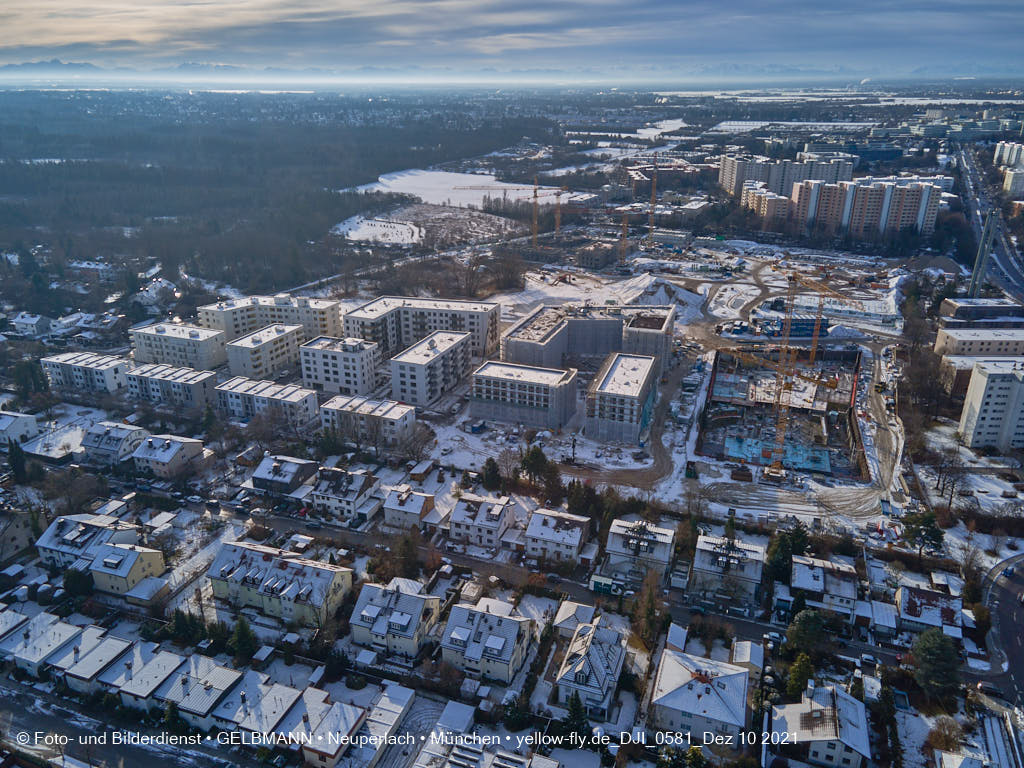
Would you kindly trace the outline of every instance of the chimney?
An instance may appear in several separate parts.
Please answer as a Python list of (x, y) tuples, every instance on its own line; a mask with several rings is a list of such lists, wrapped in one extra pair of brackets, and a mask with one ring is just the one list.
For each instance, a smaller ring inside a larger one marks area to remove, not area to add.
[(80, 646), (76, 645), (73, 648), (73, 659), (76, 664), (79, 660), (80, 654)]
[(132, 680), (132, 673), (133, 665), (131, 661), (128, 661), (125, 666), (125, 676), (127, 681)]

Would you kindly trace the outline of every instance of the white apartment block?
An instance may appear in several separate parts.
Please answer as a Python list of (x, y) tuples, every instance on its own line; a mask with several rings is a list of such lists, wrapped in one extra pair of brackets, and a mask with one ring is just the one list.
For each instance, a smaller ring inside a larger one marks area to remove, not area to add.
[(235, 376), (243, 376), (254, 379), (273, 378), (277, 373), (287, 368), (296, 366), (299, 360), (299, 345), (302, 339), (303, 325), (277, 325), (266, 327), (226, 343), (227, 362), (230, 373)]
[(944, 356), (970, 356), (1011, 357), (1024, 356), (1024, 329), (952, 328), (939, 328), (934, 348), (935, 353)]
[(42, 358), (40, 364), (52, 389), (94, 393), (116, 393), (125, 388), (129, 362), (126, 358), (82, 352), (68, 352)]
[(472, 335), (468, 332), (455, 332), (435, 331), (391, 359), (392, 391), (393, 399), (423, 407), (430, 405), (442, 395), (456, 387), (467, 374), (471, 357), (470, 340)]
[(978, 362), (975, 366), (970, 380), (962, 409), (959, 430), (967, 446), (973, 449), (994, 447), (1002, 451), (1024, 447), (1024, 360), (1015, 360)]
[(842, 157), (832, 157), (825, 160), (808, 160), (803, 162), (790, 160), (775, 160), (765, 157), (742, 155), (723, 155), (720, 162), (719, 185), (733, 196), (740, 196), (746, 181), (762, 181), (770, 192), (789, 196), (794, 185), (806, 180), (819, 180), (832, 183), (851, 180), (855, 160), (852, 156)]
[(497, 350), (499, 342), (500, 304), (485, 302), (386, 296), (375, 299), (344, 315), (344, 335), (378, 342), (383, 356), (390, 356), (424, 338), (435, 331), (467, 332), (471, 335), (470, 354), (483, 358)]
[(377, 386), (377, 369), (382, 363), (379, 344), (358, 338), (338, 338), (326, 336), (318, 336), (299, 347), (303, 385), (316, 391), (331, 392), (344, 395), (369, 395)]
[(412, 436), (416, 421), (415, 408), (392, 400), (373, 400), (360, 396), (336, 396), (320, 407), (321, 425), (324, 430), (336, 433), (343, 439), (359, 444), (363, 443), (393, 446)]
[(620, 575), (629, 581), (639, 574), (641, 580), (651, 570), (663, 577), (668, 570), (674, 557), (675, 543), (675, 530), (659, 527), (644, 521), (629, 521), (618, 519), (611, 522), (605, 549), (606, 560), (601, 572)]
[(474, 371), (472, 377), (471, 413), (474, 418), (518, 423), (541, 428), (560, 429), (575, 415), (577, 408), (577, 370), (544, 368), (497, 361), (487, 361)]
[(226, 340), (230, 341), (272, 324), (298, 324), (303, 326), (302, 337), (306, 339), (322, 335), (339, 335), (341, 328), (341, 315), (339, 302), (333, 300), (291, 296), (286, 293), (273, 296), (254, 296), (228, 300), (202, 306), (197, 309), (198, 322), (202, 327), (223, 331)]
[(143, 364), (132, 368), (126, 375), (128, 397), (134, 400), (189, 409), (203, 409), (214, 403), (215, 397), (216, 374), (211, 371), (202, 371), (189, 368), (177, 367), (160, 364)]
[(1005, 169), (1003, 179), (1003, 192), (1012, 197), (1016, 197), (1020, 195), (1024, 194), (1024, 169)]
[(1006, 141), (1002, 141), (997, 143), (994, 153), (993, 164), (996, 166), (1011, 166), (1024, 165), (1024, 144)]
[(226, 362), (225, 337), (224, 332), (182, 323), (158, 323), (150, 326), (130, 330), (134, 351), (135, 364), (150, 363), (160, 363), (173, 366), (188, 367), (201, 370), (212, 370)]
[(495, 497), (485, 497), (470, 493), (464, 493), (456, 502), (449, 516), (449, 538), (455, 541), (462, 541), (482, 547), (493, 548), (501, 545), (501, 538), (510, 525), (512, 516), (511, 501), (509, 496)]
[(637, 443), (650, 422), (656, 392), (654, 384), (657, 373), (657, 359), (651, 356), (614, 353), (609, 356), (599, 370), (586, 394), (585, 432), (588, 438), (606, 442)]
[(688, 588), (692, 593), (702, 592), (711, 596), (720, 595), (735, 599), (758, 600), (763, 570), (766, 559), (766, 547), (757, 544), (715, 536), (699, 535), (697, 542)]
[(530, 557), (548, 561), (567, 562), (578, 562), (583, 545), (588, 541), (591, 525), (589, 518), (558, 510), (536, 509), (531, 515), (524, 535), (526, 554)]
[(270, 381), (249, 379), (244, 377), (233, 377), (215, 388), (218, 408), (233, 418), (247, 420), (257, 415), (278, 413), (288, 422), (294, 425), (304, 425), (316, 420), (319, 411), (315, 391), (292, 385), (276, 384)]
[(498, 599), (481, 598), (476, 605), (460, 604), (453, 606), (441, 638), (442, 660), (473, 677), (510, 683), (524, 663), (529, 650), (532, 635), (531, 620), (519, 614), (512, 604)]

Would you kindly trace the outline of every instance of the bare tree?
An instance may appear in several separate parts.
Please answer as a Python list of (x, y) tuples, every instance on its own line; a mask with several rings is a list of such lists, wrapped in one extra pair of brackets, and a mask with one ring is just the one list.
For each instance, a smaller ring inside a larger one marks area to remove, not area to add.
[(513, 482), (518, 478), (521, 466), (521, 457), (519, 453), (509, 448), (501, 450), (496, 458), (500, 473), (503, 479), (509, 482)]
[(412, 432), (408, 438), (400, 443), (399, 447), (401, 456), (408, 461), (423, 461), (429, 454), (430, 448), (435, 438), (433, 431), (424, 424), (417, 422), (414, 426)]

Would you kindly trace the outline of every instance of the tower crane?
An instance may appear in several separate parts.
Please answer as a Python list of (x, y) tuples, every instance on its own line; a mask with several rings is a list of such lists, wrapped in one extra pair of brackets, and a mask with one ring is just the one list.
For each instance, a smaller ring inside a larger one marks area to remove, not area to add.
[[(565, 189), (561, 188), (554, 190), (545, 190), (541, 192), (538, 182), (538, 178), (535, 175), (533, 186), (485, 185), (457, 186), (452, 189), (500, 192), (505, 193), (515, 191), (532, 191), (532, 246), (536, 249), (538, 242), (539, 208), (540, 197), (556, 196), (556, 202)], [(555, 213), (559, 218), (561, 214)]]

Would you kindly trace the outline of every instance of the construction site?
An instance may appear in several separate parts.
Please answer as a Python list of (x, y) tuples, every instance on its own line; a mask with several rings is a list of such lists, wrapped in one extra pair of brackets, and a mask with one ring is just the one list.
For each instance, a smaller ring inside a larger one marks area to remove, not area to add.
[[(762, 480), (783, 479), (789, 472), (847, 479), (866, 479), (868, 474), (855, 411), (861, 352), (857, 349), (821, 349), (812, 362), (809, 349), (775, 347), (758, 349), (757, 357), (741, 349), (720, 349), (715, 354), (707, 403), (702, 419), (697, 453), (734, 464), (740, 469), (734, 472), (735, 479), (753, 479), (753, 467), (760, 467)], [(791, 355), (788, 370), (784, 370), (787, 354)]]

